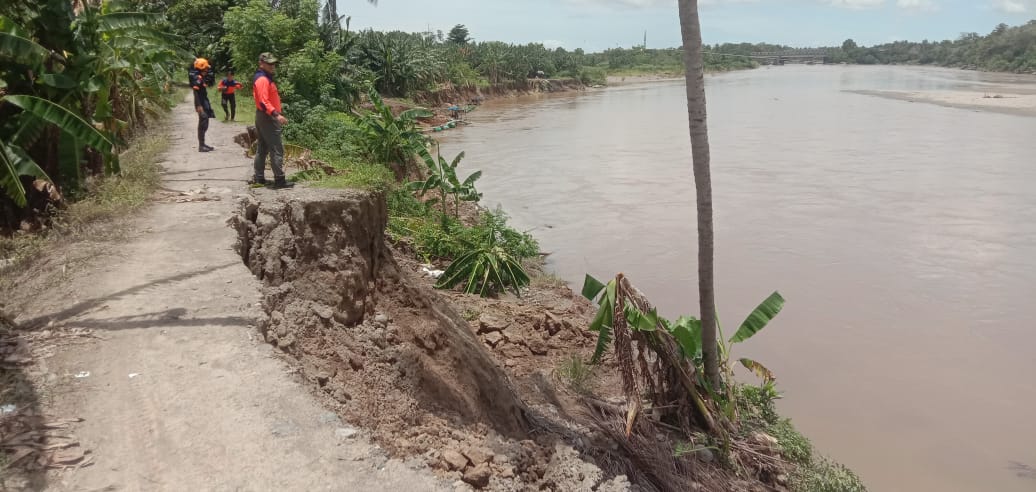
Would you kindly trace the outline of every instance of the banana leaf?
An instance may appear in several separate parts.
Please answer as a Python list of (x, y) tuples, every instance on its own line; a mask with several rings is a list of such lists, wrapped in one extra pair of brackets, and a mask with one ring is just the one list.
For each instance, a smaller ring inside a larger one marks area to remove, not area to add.
[(700, 320), (692, 317), (682, 316), (674, 323), (669, 326), (669, 331), (677, 341), (681, 348), (685, 357), (694, 359), (700, 357), (702, 352), (701, 337), (702, 326)]
[(3, 102), (8, 102), (23, 109), (29, 115), (57, 126), (64, 133), (105, 154), (111, 154), (112, 143), (100, 132), (80, 117), (61, 106), (42, 98), (24, 95), (10, 95), (3, 98)]
[(137, 12), (117, 12), (97, 17), (98, 27), (98, 31), (103, 32), (117, 31), (142, 27), (153, 27), (162, 21), (164, 17), (160, 14), (145, 13)]
[(40, 66), (50, 55), (50, 51), (38, 44), (26, 38), (13, 34), (4, 32), (0, 32), (0, 59), (4, 59), (20, 64), (34, 66)]
[(0, 186), (4, 191), (18, 206), (23, 207), (27, 205), (26, 192), (20, 180), (20, 176), (32, 176), (51, 180), (46, 174), (21, 147), (0, 142)]
[(774, 292), (750, 313), (734, 335), (730, 340), (730, 343), (738, 343), (750, 338), (765, 327), (781, 310), (784, 306), (785, 300), (778, 292)]
[(775, 382), (775, 376), (771, 371), (760, 363), (752, 359), (746, 358), (742, 358), (738, 360), (742, 365), (748, 369), (767, 383)]

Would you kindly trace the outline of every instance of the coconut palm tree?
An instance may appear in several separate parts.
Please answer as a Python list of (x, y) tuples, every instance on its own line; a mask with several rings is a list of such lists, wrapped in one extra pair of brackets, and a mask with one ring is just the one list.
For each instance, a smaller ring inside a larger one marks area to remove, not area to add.
[(719, 391), (721, 382), (719, 363), (714, 275), (714, 252), (713, 211), (709, 147), (703, 63), (701, 31), (697, 0), (679, 0), (678, 4), (685, 64), (686, 94), (697, 207), (699, 297), (702, 331), (702, 349), (707, 380), (714, 391)]

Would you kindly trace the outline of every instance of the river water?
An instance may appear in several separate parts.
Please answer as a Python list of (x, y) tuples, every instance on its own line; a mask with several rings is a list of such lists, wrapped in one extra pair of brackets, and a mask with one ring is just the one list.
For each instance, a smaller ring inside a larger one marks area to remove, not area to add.
[[(1036, 240), (1036, 118), (877, 97), (850, 91), (1036, 91), (1034, 80), (936, 69), (786, 66), (707, 77), (715, 209), (718, 308), (729, 334), (758, 302), (777, 289), (788, 300), (785, 309), (765, 331), (735, 349), (734, 356), (752, 356), (774, 370), (785, 396), (779, 406), (821, 450), (856, 470), (873, 491), (1036, 491)], [(531, 230), (550, 254), (550, 266), (578, 289), (586, 272), (604, 279), (622, 270), (669, 316), (697, 314), (694, 188), (690, 160), (683, 84), (677, 81), (624, 86), (576, 94), (491, 102), (469, 116), (472, 125), (445, 135), (442, 153), (468, 152), (461, 168), (485, 172), (478, 184), (488, 206), (503, 205), (519, 228)]]

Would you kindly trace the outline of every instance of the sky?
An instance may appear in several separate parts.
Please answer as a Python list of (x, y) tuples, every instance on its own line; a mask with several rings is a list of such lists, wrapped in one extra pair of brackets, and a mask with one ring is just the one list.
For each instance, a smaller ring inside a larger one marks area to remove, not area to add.
[[(990, 33), (997, 24), (1019, 25), (1036, 18), (1036, 0), (699, 0), (704, 42), (708, 44), (728, 42), (766, 42), (795, 46), (837, 46), (850, 37), (862, 46), (901, 40), (911, 41), (954, 39), (964, 32)], [(680, 44), (676, 0), (379, 0), (377, 7), (364, 0), (338, 0), (339, 14), (351, 16), (351, 29), (400, 30), (410, 32), (447, 31), (457, 24), (465, 24), (475, 41), (503, 41), (513, 43), (541, 42), (550, 47), (581, 48), (589, 52), (616, 47), (629, 47), (642, 42), (646, 30), (648, 48), (676, 47)]]

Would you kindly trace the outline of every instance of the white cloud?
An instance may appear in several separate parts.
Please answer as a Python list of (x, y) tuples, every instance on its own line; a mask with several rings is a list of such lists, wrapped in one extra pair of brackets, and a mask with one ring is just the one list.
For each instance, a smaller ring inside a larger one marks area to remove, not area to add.
[(992, 4), (994, 8), (1007, 13), (1014, 14), (1024, 14), (1036, 10), (1036, 1), (1032, 0), (993, 0)]
[(862, 10), (880, 7), (885, 4), (885, 0), (825, 0), (825, 2), (833, 6), (857, 10)]
[(897, 0), (897, 6), (902, 9), (915, 11), (928, 12), (937, 11), (940, 7), (932, 0)]

